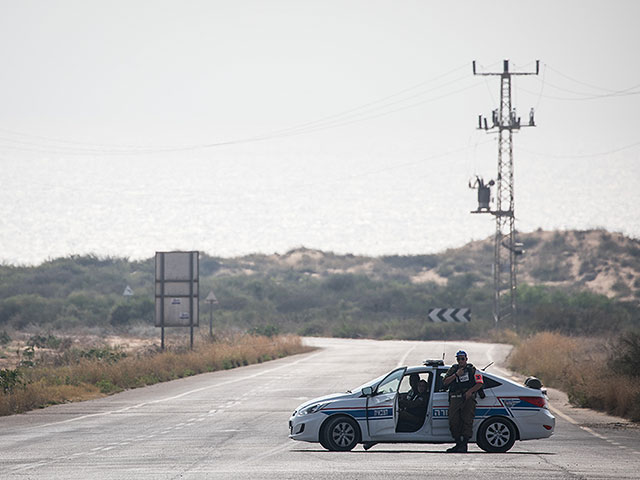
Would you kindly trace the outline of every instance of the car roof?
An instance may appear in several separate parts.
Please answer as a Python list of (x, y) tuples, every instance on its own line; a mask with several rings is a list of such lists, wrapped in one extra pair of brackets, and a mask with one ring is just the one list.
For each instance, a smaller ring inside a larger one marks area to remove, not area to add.
[[(447, 370), (452, 366), (448, 365), (432, 366), (427, 366), (423, 365), (421, 366), (408, 366), (405, 375), (415, 373), (425, 373), (437, 370)], [(482, 375), (488, 376), (492, 378), (499, 379), (500, 381), (509, 383), (520, 387), (521, 385), (509, 379), (499, 375), (492, 373), (481, 371)]]
[[(405, 374), (418, 373), (424, 373), (435, 370), (438, 367), (434, 366), (426, 366), (422, 365), (424, 366), (412, 366), (406, 367), (407, 369), (405, 373)], [(439, 368), (443, 368), (442, 366)]]

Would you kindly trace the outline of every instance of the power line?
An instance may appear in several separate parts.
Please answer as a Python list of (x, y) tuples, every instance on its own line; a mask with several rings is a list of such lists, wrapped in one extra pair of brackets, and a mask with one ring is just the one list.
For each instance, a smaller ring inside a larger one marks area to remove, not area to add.
[[(547, 80), (546, 84), (558, 90), (565, 92), (572, 93), (576, 95), (580, 95), (584, 98), (581, 99), (603, 98), (610, 97), (627, 96), (640, 94), (640, 91), (623, 91), (611, 93), (603, 94), (594, 94), (582, 92), (559, 86), (552, 83)], [(639, 86), (635, 86), (631, 88), (636, 88)]]
[[(542, 80), (537, 79), (541, 84), (541, 90), (538, 94), (524, 88), (521, 89), (526, 92), (539, 97), (543, 96), (550, 99), (569, 101), (579, 101), (590, 100), (614, 97), (622, 97), (639, 95), (640, 91), (636, 90), (640, 87), (640, 83), (624, 89), (618, 90), (600, 87), (584, 82), (569, 76), (553, 68), (547, 64), (544, 64), (543, 76)], [(578, 91), (574, 89), (549, 82), (546, 76), (547, 69), (566, 79), (584, 86), (601, 91), (608, 92), (595, 94), (591, 92)], [(566, 97), (544, 94), (541, 93), (546, 85), (557, 90), (577, 95), (579, 97)]]
[(621, 147), (604, 152), (595, 153), (587, 154), (558, 154), (537, 152), (521, 147), (523, 151), (544, 157), (561, 158), (590, 158), (608, 155), (629, 149), (640, 146), (640, 141)]
[[(319, 119), (301, 124), (297, 126), (291, 127), (282, 130), (280, 131), (285, 131), (298, 128), (325, 122), (325, 121), (361, 110), (378, 103), (381, 103), (389, 99), (397, 97), (403, 94), (445, 77), (466, 67), (465, 64), (446, 73), (404, 89), (398, 92), (364, 104), (342, 111), (338, 113), (326, 116)], [(464, 75), (455, 80), (448, 83), (450, 84), (455, 83), (466, 78)], [(427, 91), (427, 92), (442, 87), (441, 86)], [(409, 98), (412, 98), (421, 94), (416, 94)], [(401, 100), (402, 101), (408, 99), (406, 98)]]
[(617, 90), (596, 86), (592, 84), (579, 80), (561, 72), (558, 70), (545, 63), (545, 67), (559, 75), (567, 79), (579, 84), (598, 90), (606, 91), (612, 93), (619, 93), (634, 89), (640, 87), (640, 84), (621, 90)]
[[(32, 151), (45, 153), (90, 154), (96, 155), (164, 153), (204, 149), (236, 144), (262, 141), (342, 126), (394, 113), (458, 93), (468, 88), (463, 88), (447, 94), (397, 108), (393, 107), (436, 90), (445, 88), (466, 78), (460, 77), (422, 92), (402, 97), (406, 93), (416, 90), (453, 74), (466, 66), (462, 65), (433, 78), (403, 89), (395, 93), (381, 98), (337, 113), (265, 134), (225, 141), (179, 146), (156, 147), (137, 145), (106, 145), (86, 143), (24, 133), (4, 129), (0, 130), (13, 135), (43, 140), (52, 144), (42, 144), (4, 137), (0, 137), (0, 141), (8, 142), (13, 145), (3, 147), (17, 150)], [(393, 98), (397, 99), (389, 102)]]
[[(476, 83), (448, 93), (416, 102), (396, 108), (372, 114), (363, 113), (350, 120), (348, 116), (343, 120), (336, 120), (323, 124), (295, 129), (291, 128), (281, 133), (277, 133), (260, 136), (250, 137), (213, 143), (178, 147), (139, 149), (129, 151), (123, 150), (75, 149), (57, 146), (38, 145), (16, 140), (8, 139), (3, 140), (18, 145), (0, 145), (0, 148), (22, 151), (53, 154), (80, 155), (131, 155), (181, 152), (208, 149), (223, 146), (257, 142), (306, 134), (324, 130), (336, 128), (388, 115), (413, 108), (463, 92), (478, 87)], [(394, 105), (389, 104), (382, 107), (386, 108)]]
[[(543, 97), (549, 99), (565, 101), (585, 101), (601, 99), (606, 98), (611, 98), (629, 96), (640, 95), (640, 91), (636, 92), (629, 92), (625, 94), (608, 94), (598, 95), (579, 97), (563, 97), (545, 94), (541, 95)], [(539, 95), (539, 93), (520, 87), (520, 90), (524, 91), (532, 95), (537, 96)], [(554, 87), (553, 86), (547, 82), (547, 85)], [(571, 92), (577, 94), (577, 92)]]
[[(477, 148), (477, 146), (492, 143), (494, 140), (488, 140), (463, 147), (436, 154), (425, 156), (420, 159), (389, 166), (352, 175), (347, 175), (323, 181), (300, 183), (287, 187), (288, 190), (301, 189), (306, 189), (323, 185), (330, 185), (344, 182), (414, 166), (419, 165), (432, 160), (449, 156), (469, 150)], [(82, 184), (78, 185), (64, 185), (64, 192), (70, 191), (75, 192), (85, 193), (89, 191), (95, 192), (95, 187), (87, 184)], [(108, 193), (127, 194), (132, 194), (139, 193), (140, 186), (136, 186), (134, 191), (119, 189), (100, 188), (100, 192)], [(28, 186), (35, 186), (49, 188), (57, 188), (61, 185), (35, 181), (31, 179), (22, 178)], [(172, 195), (178, 193), (185, 194), (184, 189), (176, 187), (176, 192), (170, 192)], [(278, 186), (273, 189), (275, 191), (281, 191), (282, 187)], [(0, 157), (0, 161), (4, 161), (8, 163), (8, 159)], [(141, 192), (146, 195), (149, 192)], [(194, 195), (190, 193), (187, 195)]]

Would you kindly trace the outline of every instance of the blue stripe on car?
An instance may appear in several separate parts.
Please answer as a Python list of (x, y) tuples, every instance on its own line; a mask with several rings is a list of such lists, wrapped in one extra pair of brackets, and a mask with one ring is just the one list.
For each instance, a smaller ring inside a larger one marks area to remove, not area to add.
[[(337, 409), (323, 409), (321, 412), (326, 415), (341, 414), (346, 414), (351, 416), (357, 419), (364, 419), (367, 417), (366, 413), (366, 409), (345, 410)], [(393, 417), (393, 410), (390, 408), (384, 408), (382, 409), (376, 409), (370, 410), (369, 415), (369, 420), (388, 419)]]
[[(480, 407), (476, 409), (475, 418), (485, 418), (490, 416), (497, 415), (511, 416), (507, 409), (500, 407)], [(448, 408), (439, 407), (439, 408), (432, 409), (432, 416), (435, 418), (448, 418)]]

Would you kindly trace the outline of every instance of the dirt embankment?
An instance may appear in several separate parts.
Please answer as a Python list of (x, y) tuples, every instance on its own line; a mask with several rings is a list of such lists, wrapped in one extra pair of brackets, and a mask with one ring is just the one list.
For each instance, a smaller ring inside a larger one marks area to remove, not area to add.
[[(518, 258), (518, 283), (541, 284), (560, 286), (575, 286), (624, 301), (640, 302), (640, 240), (603, 230), (569, 231), (537, 231), (517, 234), (517, 241), (523, 244), (524, 254)], [(433, 282), (442, 285), (459, 275), (473, 274), (476, 282), (491, 283), (494, 254), (493, 237), (484, 240), (471, 242), (462, 247), (431, 255), (420, 255), (371, 257), (352, 255), (341, 255), (301, 247), (280, 255), (255, 255), (223, 260), (216, 275), (237, 275), (292, 270), (314, 277), (341, 274), (361, 274), (377, 279), (399, 277), (406, 277), (415, 283)]]

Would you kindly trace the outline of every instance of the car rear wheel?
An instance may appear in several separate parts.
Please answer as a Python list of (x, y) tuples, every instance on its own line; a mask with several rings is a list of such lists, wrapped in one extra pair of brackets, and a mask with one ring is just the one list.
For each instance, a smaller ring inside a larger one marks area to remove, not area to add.
[(320, 443), (329, 450), (334, 451), (351, 451), (360, 441), (360, 431), (356, 421), (349, 417), (342, 416), (329, 419), (323, 431)]
[(480, 427), (477, 434), (477, 445), (484, 451), (492, 453), (502, 453), (506, 452), (514, 445), (516, 438), (515, 428), (511, 422), (505, 419), (496, 417), (486, 420)]

